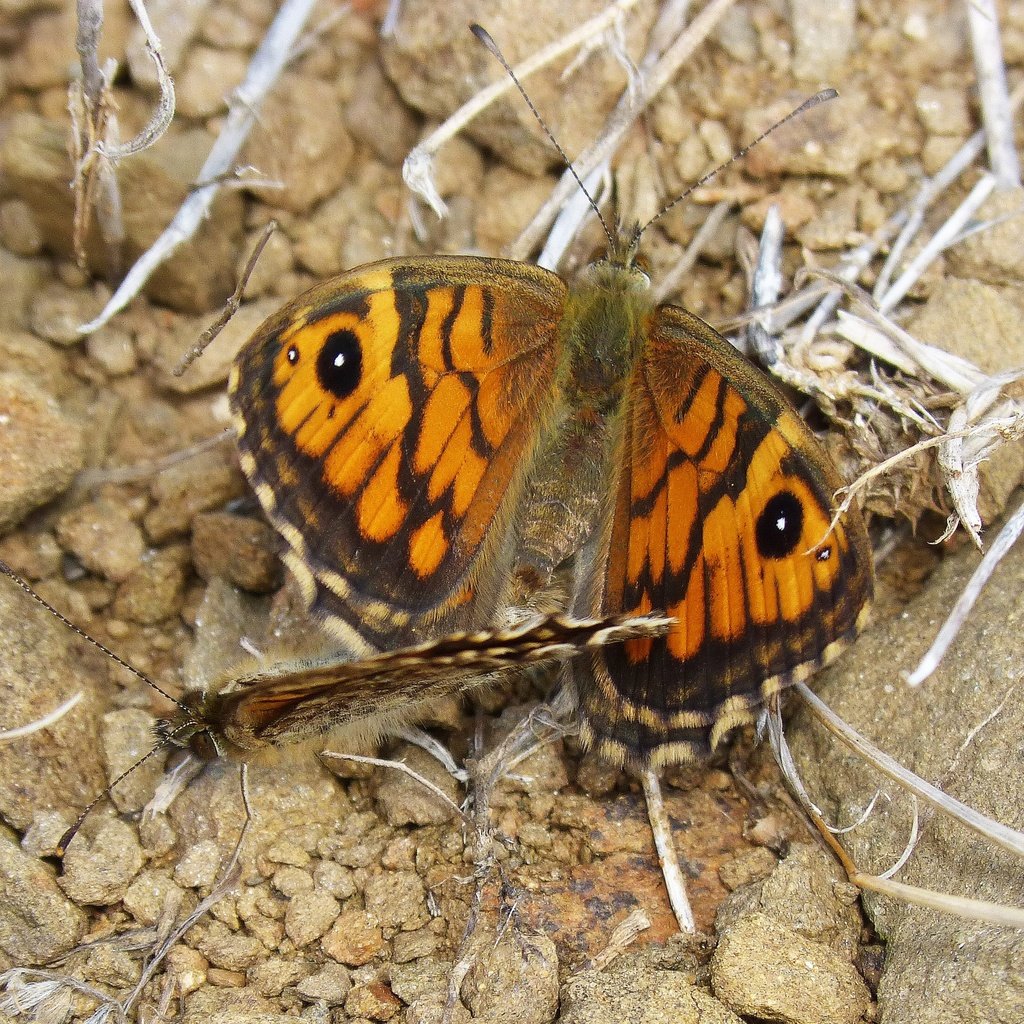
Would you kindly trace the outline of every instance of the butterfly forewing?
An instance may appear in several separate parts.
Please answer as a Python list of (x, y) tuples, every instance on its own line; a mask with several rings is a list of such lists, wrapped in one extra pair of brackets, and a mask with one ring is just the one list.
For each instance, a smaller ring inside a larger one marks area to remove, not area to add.
[(491, 583), (502, 576), (498, 565), (480, 581), (480, 566), (502, 552), (513, 509), (538, 439), (538, 426), (555, 400), (554, 378), (559, 351), (558, 325), (567, 289), (559, 277), (527, 264), (469, 257), (433, 257), (416, 260), (390, 260), (366, 266), (315, 288), (281, 310), (258, 330), (237, 359), (230, 390), (243, 466), (267, 512), (291, 547), (289, 562), (312, 604), (333, 618), (337, 631), (356, 648), (383, 648), (415, 640), (420, 623), (439, 622), (450, 609), (473, 604), (478, 622), (498, 598)]
[(702, 321), (680, 309), (663, 306), (650, 317), (645, 346), (627, 390), (622, 455), (604, 573), (603, 612), (663, 610), (678, 621), (665, 638), (637, 640), (590, 655), (575, 667), (585, 731), (609, 757), (640, 764), (671, 762), (706, 755), (725, 729), (745, 718), (768, 694), (807, 674), (828, 659), (856, 629), (870, 594), (870, 549), (860, 516), (854, 510), (829, 531), (834, 495), (841, 482), (816, 440), (776, 388)]

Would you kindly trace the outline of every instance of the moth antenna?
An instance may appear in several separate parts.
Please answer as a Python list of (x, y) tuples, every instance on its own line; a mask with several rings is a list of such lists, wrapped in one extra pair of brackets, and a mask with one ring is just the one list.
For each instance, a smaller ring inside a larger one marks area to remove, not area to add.
[(472, 23), (469, 29), (474, 35), (500, 63), (516, 87), (549, 140), (556, 149), (564, 164), (576, 182), (582, 193), (595, 213), (612, 249), (616, 250), (616, 239), (604, 218), (596, 202), (584, 184), (566, 153), (550, 129), (506, 59), (489, 33), (480, 24)]
[(62, 836), (55, 850), (57, 856), (63, 858), (70, 843), (77, 834), (86, 819), (101, 800), (110, 795), (112, 790), (121, 782), (168, 744), (177, 733), (194, 724), (190, 722), (183, 724), (176, 729), (169, 731), (159, 743), (135, 761), (132, 765), (122, 772), (99, 794), (82, 810), (72, 825)]
[(179, 708), (195, 723), (194, 713), (144, 673), (101, 643), (73, 622), (48, 602), (22, 577), (7, 564), (0, 559), (0, 572), (8, 577), (36, 602), (48, 611), (73, 632), (110, 658), (117, 664), (141, 680)]
[(639, 238), (648, 228), (680, 202), (689, 196), (696, 190), (714, 178), (735, 162), (741, 159), (751, 150), (776, 130), (818, 104), (837, 98), (839, 93), (833, 88), (827, 88), (813, 95), (768, 128), (725, 161), (703, 175), (662, 208), (647, 222), (636, 230), (635, 239)]

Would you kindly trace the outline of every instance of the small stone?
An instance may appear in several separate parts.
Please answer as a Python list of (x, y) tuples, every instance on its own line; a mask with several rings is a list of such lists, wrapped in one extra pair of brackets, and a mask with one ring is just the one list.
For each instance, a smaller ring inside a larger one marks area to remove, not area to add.
[[(950, 270), (959, 277), (972, 278), (994, 285), (1006, 285), (1019, 292), (1020, 283), (1024, 276), (1024, 253), (1020, 244), (1020, 212), (1024, 197), (1024, 187), (997, 189), (974, 215), (978, 222), (992, 222), (985, 230), (970, 235), (949, 250), (947, 257)], [(1017, 356), (1009, 356), (1003, 366), (1019, 365), (1013, 361)], [(1000, 342), (993, 342), (990, 352), (1000, 352)]]
[[(819, 105), (788, 124), (785, 131), (774, 132), (748, 153), (744, 161), (745, 173), (756, 179), (778, 175), (825, 175), (850, 179), (864, 163), (878, 159), (898, 146), (903, 135), (890, 115), (879, 107), (869, 94), (852, 87), (845, 90), (839, 99)], [(750, 110), (744, 119), (743, 138), (755, 137), (791, 111), (789, 99), (780, 100)]]
[(424, 957), (433, 955), (439, 947), (440, 941), (438, 935), (428, 926), (413, 931), (399, 932), (393, 938), (392, 943), (393, 949), (392, 953), (394, 962), (400, 964)]
[(763, 880), (770, 875), (778, 863), (772, 852), (762, 846), (740, 852), (735, 858), (722, 864), (719, 870), (719, 877), (724, 885), (731, 890)]
[(173, 946), (168, 952), (164, 962), (168, 973), (174, 980), (177, 994), (184, 998), (201, 987), (206, 983), (208, 965), (206, 959), (197, 951), (182, 944)]
[(91, 572), (116, 583), (126, 580), (139, 565), (147, 546), (141, 530), (126, 513), (122, 505), (98, 497), (95, 501), (78, 506), (62, 516), (57, 523), (57, 537), (62, 547), (74, 555), (83, 566)]
[(584, 971), (573, 978), (562, 988), (560, 1024), (660, 1024), (744, 1024), (741, 1020), (704, 990), (693, 985), (681, 971), (653, 970), (637, 965), (609, 972)]
[(856, 242), (858, 188), (851, 188), (841, 190), (822, 204), (818, 213), (814, 216), (796, 232), (796, 237), (801, 244), (814, 251), (845, 249)]
[(915, 106), (922, 125), (929, 134), (965, 137), (972, 128), (966, 93), (962, 89), (925, 84), (919, 88), (915, 100)]
[(340, 117), (321, 117), (320, 112), (339, 109), (339, 97), (335, 87), (321, 80), (286, 72), (280, 78), (262, 106), (258, 123), (245, 149), (242, 160), (259, 168), (265, 177), (284, 182), (284, 188), (262, 189), (255, 187), (251, 191), (263, 195), (266, 201), (296, 213), (304, 213), (344, 184), (354, 148)]
[(264, 960), (266, 956), (266, 947), (254, 936), (234, 932), (222, 922), (208, 919), (200, 922), (190, 934), (189, 943), (201, 953), (214, 966), (228, 970), (243, 971)]
[(282, 565), (278, 555), (278, 535), (264, 520), (222, 512), (210, 512), (197, 515), (193, 521), (192, 536), (192, 558), (197, 574), (207, 581), (217, 575), (244, 590), (257, 593), (269, 593), (278, 589), (282, 582)]
[[(153, 716), (138, 708), (123, 708), (107, 713), (103, 719), (101, 740), (109, 785), (119, 778), (119, 784), (111, 790), (110, 795), (116, 807), (123, 812), (134, 812), (142, 810), (150, 800), (156, 787), (162, 780), (166, 751), (156, 753), (139, 763), (156, 745)], [(123, 776), (131, 768), (130, 774)]]
[[(44, 262), (40, 260), (24, 258), (0, 248), (0, 278), (4, 283), (4, 302), (0, 304), (0, 327), (9, 328), (23, 328), (27, 326), (32, 301), (44, 277), (43, 272)], [(2, 155), (0, 155), (0, 167), (2, 167)]]
[(108, 325), (90, 334), (86, 339), (86, 349), (89, 359), (106, 374), (111, 377), (120, 377), (132, 373), (138, 365), (138, 361), (132, 337), (124, 331)]
[(219, 508), (246, 492), (246, 486), (240, 472), (227, 453), (213, 450), (196, 456), (157, 475), (151, 487), (152, 496), (156, 504), (144, 518), (145, 531), (153, 542), (157, 543), (188, 532), (194, 517), (200, 513)]
[(10, 199), (0, 204), (0, 245), (18, 256), (31, 257), (39, 255), (43, 247), (43, 240), (31, 209), (22, 199)]
[(794, 58), (792, 67), (795, 77), (807, 81), (823, 81), (836, 76), (857, 43), (857, 5), (855, 0), (791, 0), (788, 10), (793, 33)]
[(373, 1021), (388, 1021), (400, 1011), (401, 1004), (384, 982), (378, 982), (352, 987), (345, 1000), (345, 1012), (351, 1016), (361, 1016)]
[(287, 959), (283, 957), (271, 957), (249, 969), (244, 977), (246, 982), (261, 996), (279, 996), (285, 988), (297, 984), (308, 976), (313, 966), (307, 961), (299, 959)]
[(113, 606), (113, 614), (121, 619), (145, 625), (159, 623), (179, 615), (184, 602), (189, 560), (187, 547), (180, 545), (174, 545), (145, 555), (138, 566), (119, 587)]
[(358, 70), (352, 94), (342, 108), (345, 124), (354, 139), (364, 144), (382, 160), (394, 166), (400, 166), (417, 140), (419, 125), (390, 82), (383, 74), (378, 63), (374, 61), (365, 61)]
[(51, 500), (66, 489), (84, 464), (84, 435), (81, 425), (64, 414), (55, 401), (27, 378), (17, 373), (0, 373), (0, 532), (6, 532), (23, 520), (30, 512)]
[(576, 777), (576, 785), (588, 795), (594, 797), (607, 795), (615, 790), (623, 776), (622, 769), (609, 763), (594, 751), (588, 750), (579, 762)]
[[(375, 797), (387, 822), (392, 826), (442, 824), (456, 816), (455, 808), (440, 799), (418, 781), (404, 772), (380, 768), (374, 775), (376, 782)], [(392, 755), (393, 759), (405, 762), (414, 771), (436, 785), (455, 803), (459, 800), (459, 785), (437, 760), (421, 748), (411, 744), (402, 744)]]
[[(33, 381), (42, 391), (59, 400), (64, 399), (75, 390), (72, 376), (69, 371), (67, 355), (60, 349), (48, 343), (29, 332), (0, 326), (0, 364), (9, 372), (14, 372)], [(4, 271), (2, 250), (0, 250), (0, 280), (8, 281)]]
[(142, 925), (155, 925), (168, 908), (180, 905), (184, 894), (171, 878), (166, 870), (147, 868), (140, 873), (126, 891), (123, 900), (124, 908)]
[(271, 880), (272, 886), (283, 896), (290, 899), (313, 890), (314, 884), (313, 879), (308, 871), (296, 867), (286, 866), (276, 871)]
[(23, 851), (5, 835), (0, 840), (0, 948), (7, 962), (17, 965), (39, 965), (66, 953), (78, 944), (85, 932), (86, 915), (59, 890), (51, 868)]
[(188, 118), (203, 119), (225, 112), (231, 93), (244, 79), (248, 62), (247, 56), (237, 50), (222, 50), (196, 44), (188, 50), (181, 70), (175, 80), (176, 113)]
[(336, 920), (340, 911), (340, 905), (336, 899), (328, 893), (315, 889), (306, 893), (301, 893), (290, 901), (285, 918), (285, 932), (295, 945), (300, 948), (322, 937)]
[(204, 890), (211, 888), (215, 882), (220, 869), (220, 848), (214, 840), (201, 840), (188, 846), (178, 860), (174, 868), (174, 880), (179, 886)]
[(497, 945), (489, 944), (469, 969), (461, 988), (462, 1000), (476, 1018), (483, 1018), (494, 1024), (547, 1024), (555, 1019), (559, 1005), (558, 957), (554, 943), (545, 936), (520, 934), (514, 938), (507, 932)]
[(425, 924), (431, 919), (426, 904), (426, 890), (423, 881), (416, 873), (409, 871), (393, 871), (373, 876), (367, 881), (364, 892), (365, 908), (381, 926), (385, 934), (398, 930), (412, 930)]
[(313, 879), (316, 886), (341, 900), (351, 897), (357, 890), (351, 869), (329, 860), (321, 860), (316, 863), (313, 873)]
[(792, 1024), (858, 1024), (871, 1003), (870, 993), (860, 976), (848, 960), (821, 943), (805, 939), (784, 926), (761, 914), (754, 914), (739, 921), (722, 935), (711, 962), (711, 980), (715, 996), (737, 1013)]
[(69, 846), (63, 861), (64, 872), (58, 882), (65, 893), (77, 903), (107, 907), (122, 900), (130, 884), (141, 868), (143, 861), (142, 851), (134, 831), (120, 820), (108, 820), (101, 826), (95, 838), (91, 842), (80, 833)]
[(235, 988), (240, 989), (246, 986), (246, 974), (240, 971), (233, 971), (215, 967), (210, 967), (207, 972), (207, 980), (210, 985), (223, 988)]
[(31, 330), (39, 337), (59, 346), (75, 346), (83, 340), (79, 327), (91, 318), (95, 311), (96, 301), (90, 294), (79, 289), (73, 289), (57, 284), (50, 284), (42, 289), (34, 299), (29, 313)]
[(365, 911), (351, 910), (340, 914), (323, 939), (321, 945), (324, 953), (332, 959), (348, 966), (361, 966), (368, 963), (386, 949), (386, 944), (379, 924), (373, 916)]
[(296, 991), (302, 998), (311, 1002), (322, 1002), (329, 1006), (343, 1005), (352, 985), (348, 970), (340, 964), (327, 963), (318, 971), (299, 982), (296, 986)]

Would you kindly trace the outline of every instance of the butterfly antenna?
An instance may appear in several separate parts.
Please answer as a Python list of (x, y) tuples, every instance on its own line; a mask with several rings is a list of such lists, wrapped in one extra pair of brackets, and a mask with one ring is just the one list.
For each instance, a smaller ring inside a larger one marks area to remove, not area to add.
[(136, 760), (132, 765), (122, 772), (97, 796), (82, 810), (72, 825), (62, 836), (56, 847), (55, 852), (58, 857), (63, 858), (70, 843), (74, 838), (89, 815), (102, 799), (108, 796), (116, 786), (157, 753), (171, 742), (175, 734), (195, 724), (190, 721), (185, 723), (173, 730), (168, 731), (162, 740), (146, 753)]
[(4, 562), (0, 560), (0, 572), (8, 577), (36, 602), (48, 611), (77, 635), (109, 657), (117, 664), (144, 682), (174, 704), (188, 716), (190, 720), (195, 721), (193, 713), (189, 708), (174, 697), (141, 671), (91, 636), (48, 602), (23, 578)]
[(470, 24), (470, 30), (475, 36), (500, 63), (516, 87), (549, 140), (555, 148), (570, 173), (596, 215), (612, 248), (616, 248), (616, 239), (606, 222), (596, 202), (584, 184), (566, 153), (550, 129), (508, 62), (489, 33), (479, 24)]
[(714, 178), (735, 162), (743, 158), (748, 152), (783, 125), (821, 103), (837, 98), (839, 93), (833, 87), (821, 91), (810, 97), (785, 116), (776, 122), (734, 154), (727, 160), (702, 176), (661, 209), (645, 224), (636, 230), (636, 238), (640, 237), (649, 227), (696, 190)]

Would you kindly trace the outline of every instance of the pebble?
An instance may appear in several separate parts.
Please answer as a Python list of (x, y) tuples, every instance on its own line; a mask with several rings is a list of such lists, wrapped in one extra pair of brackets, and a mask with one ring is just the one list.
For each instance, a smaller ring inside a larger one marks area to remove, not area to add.
[(544, 935), (507, 932), (496, 945), (493, 939), (481, 947), (461, 986), (461, 998), (474, 1017), (498, 1024), (547, 1024), (556, 1018), (559, 1003), (558, 956), (554, 943)]
[(692, 984), (682, 972), (628, 966), (607, 972), (584, 971), (569, 980), (562, 988), (560, 1024), (622, 1024), (627, 1021), (631, 1024), (742, 1024), (742, 1020), (705, 991)]
[(192, 524), (192, 560), (198, 575), (207, 581), (217, 576), (242, 589), (256, 593), (269, 593), (279, 589), (284, 573), (278, 555), (279, 539), (275, 531), (262, 519), (223, 512), (210, 512), (197, 515)]
[(157, 543), (188, 533), (194, 517), (200, 513), (220, 508), (228, 502), (246, 493), (246, 485), (240, 471), (231, 456), (218, 448), (195, 456), (158, 474), (151, 484), (151, 494), (155, 504), (145, 517), (144, 528), (150, 540)]
[(824, 83), (840, 74), (844, 64), (857, 44), (857, 0), (791, 0), (788, 8), (793, 37), (793, 74), (803, 81)]
[[(442, 824), (456, 817), (455, 809), (435, 795), (418, 781), (404, 772), (388, 769), (378, 769), (374, 776), (377, 781), (374, 792), (375, 798), (386, 821), (392, 826)], [(461, 797), (458, 783), (437, 760), (421, 748), (411, 744), (402, 744), (391, 755), (392, 759), (405, 762), (409, 768), (433, 783), (457, 805)]]
[(278, 996), (288, 987), (293, 986), (307, 978), (315, 966), (307, 960), (272, 956), (249, 969), (243, 977), (243, 981), (254, 989), (259, 995), (267, 997)]
[(31, 209), (27, 203), (20, 199), (11, 199), (0, 203), (0, 246), (19, 256), (26, 257), (38, 256), (43, 248), (43, 239)]
[(365, 965), (387, 949), (379, 923), (369, 912), (358, 910), (346, 910), (340, 914), (322, 940), (321, 945), (323, 952), (334, 960), (347, 966), (353, 967)]
[(158, 922), (169, 907), (179, 906), (185, 894), (172, 879), (168, 869), (144, 868), (134, 880), (126, 891), (123, 900), (124, 909), (140, 924), (153, 925)]
[(413, 871), (391, 871), (375, 875), (367, 880), (364, 891), (365, 908), (379, 923), (385, 936), (389, 937), (397, 930), (411, 931), (424, 925), (431, 919), (426, 904), (426, 890), (422, 879)]
[[(4, 283), (4, 302), (0, 304), (0, 328), (24, 328), (27, 324), (32, 300), (44, 277), (44, 264), (42, 260), (24, 258), (0, 248), (0, 278)], [(2, 168), (2, 145), (0, 145), (0, 168)]]
[(735, 1012), (789, 1024), (857, 1024), (869, 1008), (871, 998), (867, 986), (847, 959), (822, 943), (805, 939), (792, 930), (764, 915), (754, 914), (743, 918), (723, 933), (711, 961), (711, 984), (716, 997)]
[(20, 373), (0, 372), (0, 533), (10, 530), (32, 512), (66, 490), (85, 462), (85, 438), (82, 426), (63, 412), (55, 400)]
[[(255, 166), (269, 179), (283, 182), (284, 188), (252, 188), (253, 193), (262, 196), (270, 203), (299, 214), (305, 213), (344, 184), (354, 151), (354, 146), (339, 116), (316, 116), (321, 111), (336, 111), (340, 100), (335, 87), (321, 80), (286, 72), (278, 80), (261, 108), (258, 124), (245, 147), (241, 160)], [(296, 111), (309, 112), (310, 116), (296, 117)]]
[(300, 893), (290, 900), (285, 917), (285, 933), (299, 949), (324, 936), (338, 917), (341, 908), (337, 900), (330, 893), (314, 889), (308, 892)]
[(401, 1010), (401, 1003), (384, 982), (380, 981), (354, 987), (349, 991), (344, 1003), (345, 1012), (350, 1016), (364, 1017), (372, 1021), (389, 1021)]
[(174, 867), (173, 876), (175, 883), (181, 887), (207, 890), (214, 884), (220, 869), (220, 851), (215, 841), (206, 839), (191, 843), (181, 854)]
[(139, 566), (135, 568), (118, 588), (112, 611), (118, 618), (144, 625), (159, 623), (179, 615), (184, 603), (189, 562), (187, 546), (172, 545), (144, 555)]
[(343, 1005), (352, 985), (348, 970), (340, 964), (327, 963), (314, 973), (299, 982), (295, 987), (297, 993), (304, 999), (310, 1002), (321, 1002), (329, 1006)]
[[(992, 194), (974, 216), (979, 223), (990, 222), (985, 230), (970, 235), (949, 250), (947, 257), (950, 272), (960, 277), (976, 279), (989, 284), (1011, 286), (1019, 295), (1024, 273), (1024, 248), (1020, 244), (1020, 212), (1024, 199), (1024, 188), (1016, 187), (998, 191)], [(1001, 341), (994, 341), (990, 350), (995, 353), (1001, 352)], [(1011, 358), (1004, 365), (1016, 365)]]
[(249, 61), (245, 53), (231, 49), (217, 49), (202, 45), (196, 45), (189, 48), (182, 67), (175, 80), (176, 113), (186, 118), (201, 119), (224, 113), (233, 92), (243, 82)]
[(33, 966), (47, 962), (68, 952), (78, 944), (86, 930), (86, 914), (63, 894), (55, 881), (52, 869), (34, 857), (21, 851), (7, 835), (0, 837), (0, 951), (8, 964)]
[(59, 880), (59, 884), (67, 896), (79, 904), (109, 906), (122, 900), (129, 886), (142, 867), (143, 857), (136, 833), (121, 820), (107, 820), (99, 826), (95, 836), (91, 840), (80, 832), (70, 844), (63, 860), (63, 873)]
[(94, 501), (81, 505), (64, 514), (57, 522), (57, 538), (63, 548), (70, 553), (90, 572), (116, 583), (124, 582), (139, 567), (146, 549), (146, 543), (142, 531), (127, 514), (122, 504), (109, 499), (98, 498)]
[(108, 712), (102, 719), (101, 741), (107, 772), (108, 783), (112, 783), (130, 769), (130, 774), (120, 780), (110, 795), (117, 809), (123, 812), (134, 812), (142, 810), (151, 798), (156, 787), (162, 779), (167, 750), (155, 753), (139, 765), (138, 761), (154, 749), (157, 741), (153, 717), (147, 712), (137, 708), (123, 708)]

